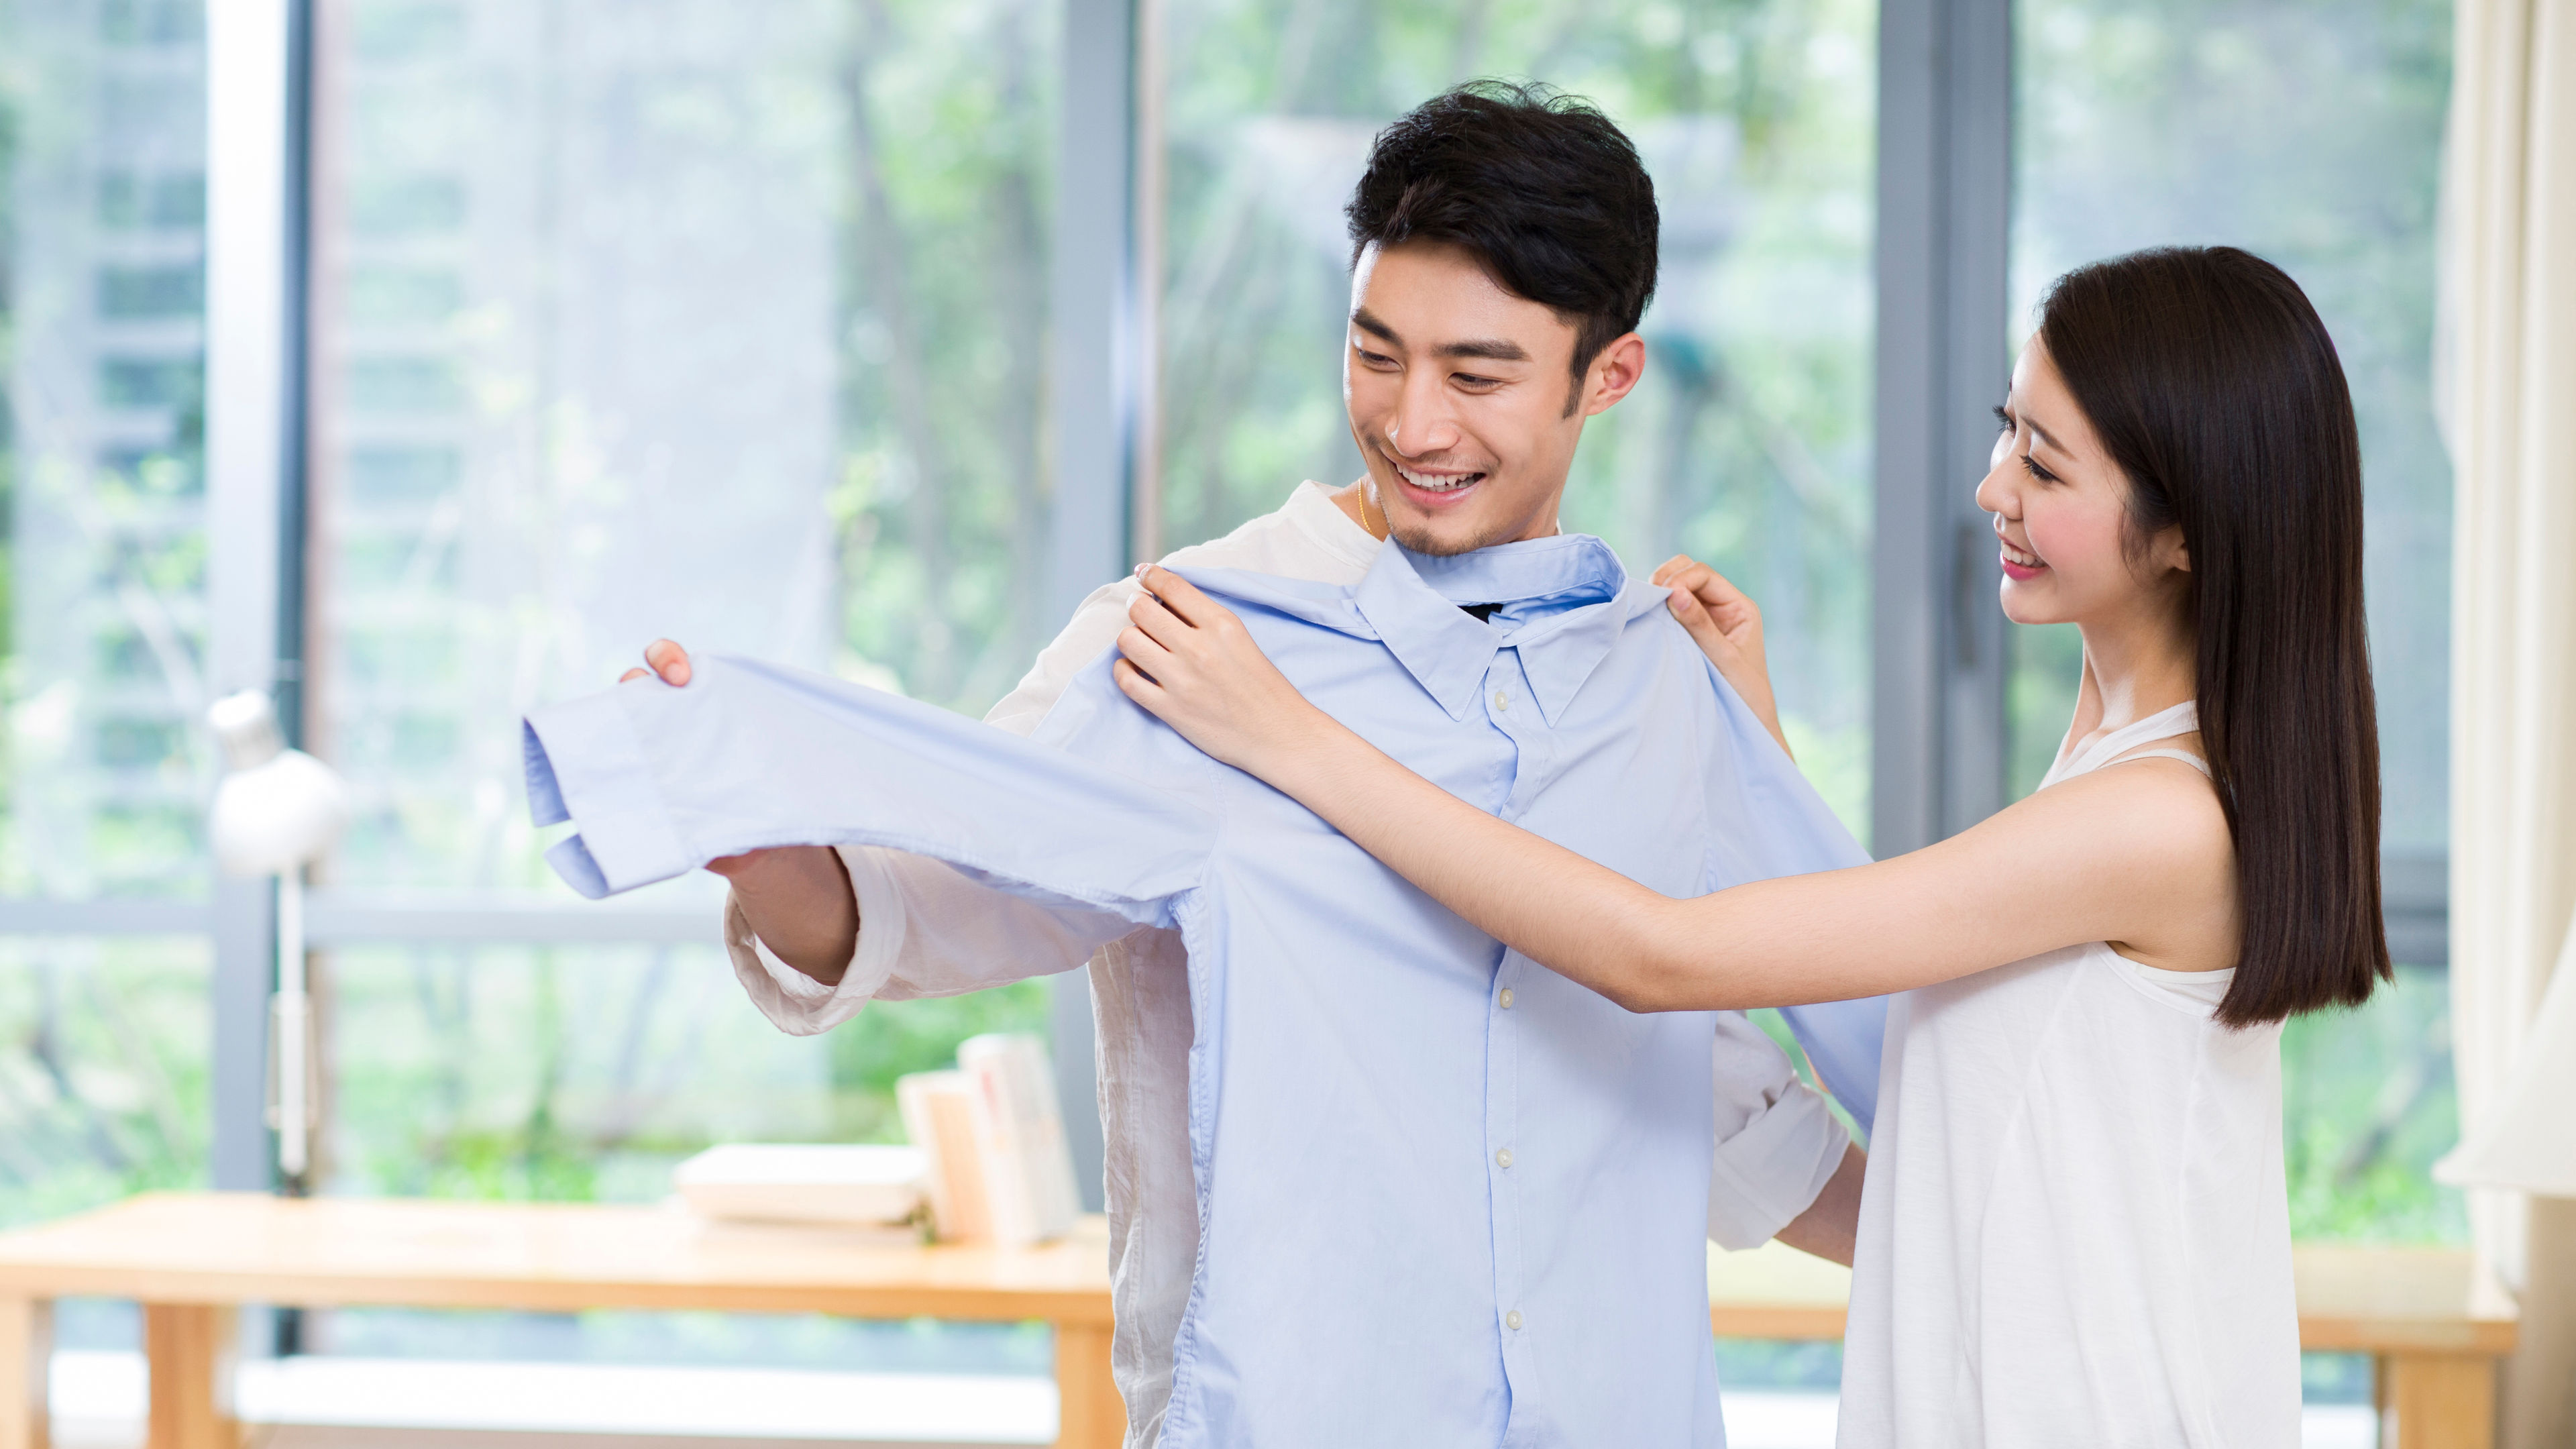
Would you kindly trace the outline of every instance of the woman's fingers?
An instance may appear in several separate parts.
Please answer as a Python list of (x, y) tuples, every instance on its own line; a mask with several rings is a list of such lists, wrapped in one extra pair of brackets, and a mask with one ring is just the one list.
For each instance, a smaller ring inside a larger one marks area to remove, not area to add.
[(1721, 664), (1730, 664), (1736, 649), (1696, 596), (1676, 587), (1668, 597), (1668, 607), (1693, 639), (1712, 660)]
[(645, 660), (665, 682), (674, 686), (685, 686), (692, 677), (691, 662), (684, 648), (668, 638), (657, 640), (645, 649)]
[(1159, 716), (1162, 691), (1131, 659), (1121, 658), (1113, 663), (1113, 678), (1121, 690), (1133, 701)]
[(1117, 642), (1123, 658), (1157, 681), (1164, 679), (1171, 671), (1173, 654), (1141, 627), (1132, 626), (1122, 632)]
[(1151, 593), (1141, 593), (1130, 605), (1128, 612), (1132, 631), (1140, 631), (1147, 637), (1167, 649), (1178, 646), (1190, 631), (1190, 626), (1172, 612)]
[(1136, 583), (1143, 585), (1146, 598), (1153, 598), (1171, 611), (1173, 616), (1191, 627), (1202, 627), (1208, 620), (1202, 613), (1210, 608), (1222, 609), (1194, 584), (1161, 565), (1144, 565), (1136, 574)]
[(1696, 592), (1692, 585), (1696, 580), (1688, 579), (1689, 575), (1712, 572), (1706, 566), (1687, 555), (1676, 555), (1658, 567), (1652, 577), (1652, 582), (1657, 585)]
[(1210, 627), (1222, 620), (1231, 619), (1231, 614), (1184, 578), (1158, 565), (1146, 565), (1139, 570), (1139, 580), (1149, 595), (1157, 599), (1176, 617), (1193, 627)]

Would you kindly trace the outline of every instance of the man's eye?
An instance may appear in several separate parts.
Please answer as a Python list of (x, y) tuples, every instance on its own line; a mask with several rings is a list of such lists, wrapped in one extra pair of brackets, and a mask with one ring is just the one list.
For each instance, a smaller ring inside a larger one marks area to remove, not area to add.
[(1396, 365), (1391, 357), (1369, 351), (1363, 348), (1354, 348), (1364, 364), (1373, 368), (1390, 368)]
[(1454, 374), (1454, 380), (1464, 386), (1475, 388), (1487, 388), (1500, 385), (1500, 380), (1468, 374)]

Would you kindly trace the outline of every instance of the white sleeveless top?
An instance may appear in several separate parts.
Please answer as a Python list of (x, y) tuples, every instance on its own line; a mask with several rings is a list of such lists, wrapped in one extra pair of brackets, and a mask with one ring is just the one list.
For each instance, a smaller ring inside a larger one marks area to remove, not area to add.
[[(2282, 1142), (2277, 1025), (2232, 1031), (2211, 1019), (2234, 971), (2172, 972), (2143, 967), (2098, 942), (2064, 949), (1895, 997), (1889, 1016), (1876, 1132), (1869, 1149), (1848, 1330), (1837, 1445), (1845, 1449), (2109, 1449), (2115, 1446), (2296, 1446), (2300, 1441), (2300, 1373)], [(2095, 769), (2129, 750), (2197, 728), (2189, 702), (2118, 730), (2056, 763), (2041, 787)]]

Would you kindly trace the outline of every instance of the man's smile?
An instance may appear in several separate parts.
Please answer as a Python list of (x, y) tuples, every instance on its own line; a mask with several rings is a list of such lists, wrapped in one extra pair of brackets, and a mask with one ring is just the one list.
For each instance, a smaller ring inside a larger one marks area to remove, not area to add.
[(1489, 476), (1488, 472), (1404, 466), (1389, 459), (1390, 464), (1408, 501), (1422, 509), (1443, 509), (1461, 504)]

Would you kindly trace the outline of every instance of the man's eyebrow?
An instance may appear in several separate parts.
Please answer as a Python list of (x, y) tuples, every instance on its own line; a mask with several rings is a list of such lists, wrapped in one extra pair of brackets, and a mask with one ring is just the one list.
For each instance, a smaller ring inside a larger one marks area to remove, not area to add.
[(1435, 355), (1455, 359), (1476, 359), (1517, 362), (1530, 361), (1529, 354), (1518, 344), (1508, 339), (1471, 339), (1441, 345), (1435, 349)]
[(1350, 318), (1352, 325), (1392, 345), (1402, 346), (1402, 339), (1393, 329), (1362, 306), (1354, 310)]
[[(1439, 345), (1433, 353), (1441, 358), (1525, 362), (1531, 359), (1522, 345), (1507, 339), (1486, 338), (1465, 340)], [(1395, 347), (1403, 347), (1403, 339), (1385, 322), (1363, 307), (1354, 310), (1349, 317), (1351, 325)]]

